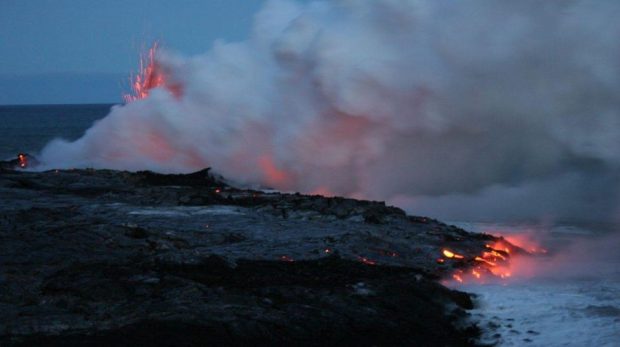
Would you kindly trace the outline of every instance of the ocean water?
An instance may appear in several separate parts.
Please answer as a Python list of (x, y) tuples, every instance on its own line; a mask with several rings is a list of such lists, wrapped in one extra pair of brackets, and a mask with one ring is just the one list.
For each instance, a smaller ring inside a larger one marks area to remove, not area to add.
[(548, 250), (548, 253), (525, 259), (517, 267), (527, 267), (518, 271), (514, 278), (485, 284), (469, 283), (462, 284), (451, 282), (450, 286), (476, 294), (477, 307), (472, 313), (472, 317), (485, 332), (482, 342), (504, 346), (620, 346), (620, 238), (613, 225), (603, 226), (578, 227), (570, 225), (543, 226), (529, 225), (513, 225), (470, 223), (453, 223), (472, 231), (500, 234), (505, 236), (522, 235), (537, 239), (538, 245)]
[[(620, 346), (620, 238), (615, 226), (592, 226), (556, 225), (552, 226), (467, 223), (452, 223), (471, 231), (508, 235), (528, 235), (536, 237), (541, 245), (549, 250), (549, 254), (535, 259), (528, 265), (533, 268), (527, 275), (500, 282), (483, 284), (469, 283), (464, 284), (450, 283), (453, 287), (477, 294), (478, 307), (472, 312), (472, 316), (486, 332), (482, 341), (502, 346)], [(93, 123), (107, 115), (112, 105), (38, 105), (34, 106), (0, 106), (0, 159), (14, 158), (18, 152), (38, 153), (51, 139), (58, 137), (70, 140), (78, 139)]]
[(79, 138), (94, 122), (108, 114), (112, 105), (108, 104), (95, 104), (93, 105), (36, 105), (0, 106), (0, 159), (14, 159), (19, 152), (26, 152), (30, 154), (36, 154), (51, 140), (57, 137), (72, 140)]

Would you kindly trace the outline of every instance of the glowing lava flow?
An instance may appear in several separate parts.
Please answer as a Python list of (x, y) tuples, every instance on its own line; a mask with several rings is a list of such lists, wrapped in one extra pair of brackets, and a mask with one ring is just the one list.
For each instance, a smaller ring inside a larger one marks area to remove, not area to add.
[(504, 280), (512, 277), (518, 263), (514, 261), (516, 256), (523, 256), (539, 254), (545, 254), (546, 250), (534, 245), (530, 242), (523, 244), (519, 242), (519, 238), (513, 237), (509, 240), (502, 238), (492, 243), (485, 245), (485, 250), (478, 255), (469, 258), (448, 249), (442, 249), (441, 256), (436, 261), (441, 264), (446, 264), (451, 261), (458, 262), (457, 268), (451, 275), (452, 279), (459, 283), (470, 282), (475, 282), (484, 283), (496, 279)]
[(159, 63), (157, 62), (156, 57), (159, 46), (158, 42), (155, 42), (151, 48), (146, 52), (148, 53), (140, 55), (140, 65), (138, 74), (130, 77), (131, 87), (131, 93), (122, 96), (126, 103), (146, 98), (154, 88), (163, 87), (177, 97), (179, 97), (181, 93), (181, 89), (179, 85), (172, 84), (167, 79)]

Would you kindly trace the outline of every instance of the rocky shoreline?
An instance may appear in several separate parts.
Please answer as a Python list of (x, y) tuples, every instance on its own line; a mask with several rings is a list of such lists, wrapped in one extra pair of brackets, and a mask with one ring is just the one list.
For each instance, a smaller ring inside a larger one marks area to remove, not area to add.
[(301, 345), (406, 345), (459, 346), (474, 345), (480, 330), (466, 318), (473, 305), (470, 295), (443, 287), (438, 280), (457, 268), (469, 266), (466, 262), (436, 262), (443, 246), (472, 258), (494, 237), (467, 232), (431, 219), (406, 215), (402, 210), (378, 202), (238, 189), (206, 170), (186, 175), (165, 175), (148, 172), (133, 173), (107, 170), (59, 170), (39, 172), (18, 171), (10, 161), (0, 164), (0, 346), (94, 346)]

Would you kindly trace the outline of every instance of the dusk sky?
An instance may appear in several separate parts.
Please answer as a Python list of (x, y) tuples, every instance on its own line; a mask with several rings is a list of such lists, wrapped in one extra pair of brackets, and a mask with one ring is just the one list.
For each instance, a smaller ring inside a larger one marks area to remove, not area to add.
[(235, 41), (247, 38), (254, 15), (265, 0), (185, 0), (181, 1), (145, 0), (122, 1), (118, 0), (27, 0), (1, 0), (0, 5), (0, 104), (83, 103), (121, 102), (121, 93), (127, 88), (127, 75), (136, 70), (140, 51), (154, 40), (159, 40), (165, 46), (185, 54), (195, 54), (207, 51), (216, 39)]

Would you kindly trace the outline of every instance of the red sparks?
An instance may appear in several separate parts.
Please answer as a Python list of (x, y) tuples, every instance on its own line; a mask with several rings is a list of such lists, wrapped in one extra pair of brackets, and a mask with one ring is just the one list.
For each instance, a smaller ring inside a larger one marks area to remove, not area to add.
[(151, 90), (160, 87), (164, 87), (175, 96), (179, 97), (181, 93), (181, 89), (179, 85), (170, 83), (167, 79), (156, 59), (157, 51), (160, 45), (156, 41), (146, 54), (141, 54), (139, 71), (137, 75), (130, 77), (131, 87), (131, 93), (123, 95), (123, 99), (128, 103), (137, 100), (143, 99), (149, 96)]

